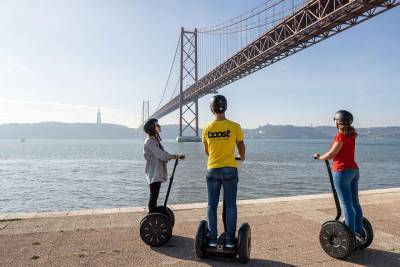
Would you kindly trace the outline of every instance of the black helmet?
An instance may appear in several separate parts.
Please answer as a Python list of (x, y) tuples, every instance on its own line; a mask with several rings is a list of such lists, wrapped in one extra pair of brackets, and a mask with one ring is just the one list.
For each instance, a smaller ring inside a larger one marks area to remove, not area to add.
[(334, 116), (334, 121), (336, 121), (340, 124), (351, 125), (353, 121), (353, 115), (349, 112), (345, 110), (340, 110), (336, 112)]
[(213, 112), (219, 113), (223, 113), (226, 111), (227, 107), (227, 99), (222, 95), (214, 95), (211, 99), (210, 103), (210, 107)]
[(158, 120), (154, 118), (149, 118), (151, 119), (148, 119), (144, 125), (143, 130), (144, 128), (144, 132), (150, 135), (154, 135), (155, 133), (155, 127), (158, 122)]

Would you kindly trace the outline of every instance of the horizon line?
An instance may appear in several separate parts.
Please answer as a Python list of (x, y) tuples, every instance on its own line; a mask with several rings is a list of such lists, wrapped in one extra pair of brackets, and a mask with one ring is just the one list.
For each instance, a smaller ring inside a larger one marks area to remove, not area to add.
[[(0, 124), (0, 126), (9, 125), (30, 124), (43, 124), (48, 123), (69, 124), (98, 124), (95, 122), (72, 122), (52, 121), (43, 121), (39, 122), (16, 122), (6, 123)], [(256, 129), (267, 126), (283, 126), (304, 127), (312, 128), (323, 127), (330, 127), (335, 128), (335, 126), (327, 125), (316, 125), (312, 124), (308, 125), (304, 125), (284, 124), (273, 124), (267, 123), (254, 128), (250, 128), (242, 127), (242, 129), (248, 129), (246, 130)], [(114, 123), (101, 122), (100, 124), (107, 125), (111, 125), (122, 126), (131, 129), (138, 129), (142, 127), (141, 125), (137, 127), (131, 127), (127, 125)], [(387, 125), (385, 126), (375, 126), (359, 127), (355, 127), (356, 129), (369, 128), (383, 128), (400, 127), (400, 125)], [(164, 124), (161, 126), (179, 126), (179, 124)], [(199, 129), (203, 129), (200, 126)]]

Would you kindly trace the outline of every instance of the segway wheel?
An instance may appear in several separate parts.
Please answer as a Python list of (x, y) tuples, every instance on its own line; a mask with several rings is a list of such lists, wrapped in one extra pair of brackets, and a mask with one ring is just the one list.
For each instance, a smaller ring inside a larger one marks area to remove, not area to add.
[(354, 251), (355, 247), (355, 240), (354, 236), (349, 228), (344, 224), (340, 222), (336, 221), (328, 221), (322, 225), (319, 236), (321, 246), (327, 254), (334, 258), (341, 259), (347, 258)]
[(152, 247), (157, 247), (162, 246), (167, 243), (170, 239), (172, 235), (172, 228), (169, 217), (163, 214), (159, 213), (149, 213), (146, 217), (142, 219), (140, 227), (140, 235), (143, 241), (148, 245)]
[(251, 229), (249, 224), (247, 223), (243, 223), (239, 229), (238, 234), (238, 253), (239, 259), (242, 263), (246, 263), (249, 262), (250, 258), (251, 248)]
[(175, 218), (174, 213), (168, 206), (167, 209), (167, 210), (169, 214), (172, 226), (173, 228), (175, 223)]
[(368, 219), (364, 217), (362, 221), (364, 238), (365, 238), (365, 243), (362, 244), (357, 247), (360, 249), (364, 249), (370, 246), (373, 241), (374, 237), (373, 229), (371, 224)]
[(175, 221), (175, 217), (173, 211), (168, 207), (161, 206), (157, 206), (156, 210), (154, 211), (160, 213), (161, 213), (169, 217), (171, 222), (172, 227), (174, 227)]
[(200, 258), (204, 258), (207, 256), (206, 252), (208, 240), (208, 223), (206, 220), (202, 220), (199, 224), (196, 234), (195, 243), (195, 247), (196, 255)]

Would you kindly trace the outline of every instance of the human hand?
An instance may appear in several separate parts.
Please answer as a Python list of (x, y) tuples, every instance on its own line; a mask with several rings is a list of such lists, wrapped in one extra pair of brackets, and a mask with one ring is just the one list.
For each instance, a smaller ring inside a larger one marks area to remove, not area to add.
[(179, 154), (175, 155), (176, 157), (176, 159), (181, 159), (181, 160), (186, 158), (187, 157), (183, 154)]

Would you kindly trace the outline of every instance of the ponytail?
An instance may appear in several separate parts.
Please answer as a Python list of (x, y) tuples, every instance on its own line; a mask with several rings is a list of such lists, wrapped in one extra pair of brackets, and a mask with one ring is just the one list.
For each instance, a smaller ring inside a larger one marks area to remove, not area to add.
[(358, 134), (356, 130), (353, 126), (349, 125), (345, 125), (344, 130), (345, 130), (345, 134), (347, 137), (351, 137), (352, 136), (357, 137), (358, 135)]
[(155, 136), (159, 143), (160, 141), (160, 144), (162, 140), (160, 136), (157, 132), (155, 132)]
[(347, 137), (353, 137), (351, 136), (357, 137), (358, 135), (358, 134), (355, 128), (352, 126), (348, 124), (341, 124), (337, 123), (337, 128), (338, 130), (342, 130)]

